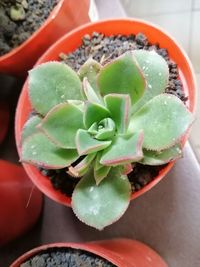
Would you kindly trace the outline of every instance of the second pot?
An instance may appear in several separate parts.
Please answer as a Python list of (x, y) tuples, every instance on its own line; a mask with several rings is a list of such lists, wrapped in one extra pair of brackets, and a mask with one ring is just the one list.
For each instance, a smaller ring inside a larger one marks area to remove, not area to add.
[(30, 229), (38, 219), (41, 212), (42, 206), (42, 194), (33, 184), (27, 176), (22, 166), (18, 166), (12, 163), (2, 160), (0, 160), (0, 225), (0, 246), (5, 244), (10, 241), (18, 237)]
[[(75, 1), (73, 0), (60, 0), (47, 19), (39, 29), (35, 32), (23, 43), (8, 53), (0, 57), (0, 72), (10, 74), (16, 76), (22, 76), (26, 75), (27, 71), (31, 68), (39, 57), (44, 53), (47, 48), (67, 32), (72, 29), (80, 25), (89, 21), (89, 16), (88, 14), (90, 1), (88, 0)], [(78, 9), (76, 8), (78, 3)]]
[(157, 253), (147, 246), (140, 242), (134, 240), (126, 239), (115, 239), (113, 240), (101, 241), (97, 241), (83, 244), (79, 243), (58, 243), (46, 245), (37, 248), (30, 251), (23, 255), (14, 262), (10, 267), (20, 267), (20, 265), (30, 258), (51, 248), (70, 248), (82, 250), (93, 254), (99, 256), (104, 259), (118, 267), (167, 267), (167, 265)]

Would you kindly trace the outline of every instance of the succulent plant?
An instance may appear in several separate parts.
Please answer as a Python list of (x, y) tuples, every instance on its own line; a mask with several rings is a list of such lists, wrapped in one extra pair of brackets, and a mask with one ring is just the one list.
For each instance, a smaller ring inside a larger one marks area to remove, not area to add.
[(129, 205), (131, 193), (131, 185), (126, 175), (133, 169), (132, 163), (138, 162), (149, 165), (161, 165), (181, 157), (182, 153), (181, 139), (190, 126), (193, 120), (193, 116), (180, 99), (172, 95), (164, 93), (169, 80), (169, 73), (166, 61), (154, 51), (136, 50), (127, 52), (119, 57), (103, 66), (91, 58), (82, 66), (77, 74), (67, 65), (57, 62), (49, 62), (38, 66), (29, 72), (29, 96), (33, 109), (38, 113), (26, 121), (22, 135), (22, 142), (21, 161), (49, 169), (57, 169), (66, 168), (66, 172), (80, 180), (74, 190), (72, 197), (72, 208), (79, 219), (85, 223), (98, 229), (102, 229), (120, 218)]
[(26, 11), (24, 10), (28, 9), (28, 4), (27, 0), (0, 0), (0, 6), (9, 6), (9, 14), (8, 14), (10, 18), (14, 21), (20, 21), (24, 20), (26, 16)]

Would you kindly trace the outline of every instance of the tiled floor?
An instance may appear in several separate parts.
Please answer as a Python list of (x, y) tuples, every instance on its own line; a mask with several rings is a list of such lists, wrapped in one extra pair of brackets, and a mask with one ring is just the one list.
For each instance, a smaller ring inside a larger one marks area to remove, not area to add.
[[(183, 47), (191, 59), (194, 66), (195, 71), (197, 75), (198, 86), (200, 89), (200, 27), (199, 29), (200, 21), (200, 0), (138, 0), (140, 1), (132, 0), (120, 0), (128, 16), (142, 18), (159, 25), (174, 36), (177, 40)], [(196, 120), (193, 126), (191, 135), (190, 140), (194, 150), (200, 162), (200, 97), (200, 93), (198, 94), (197, 113)]]

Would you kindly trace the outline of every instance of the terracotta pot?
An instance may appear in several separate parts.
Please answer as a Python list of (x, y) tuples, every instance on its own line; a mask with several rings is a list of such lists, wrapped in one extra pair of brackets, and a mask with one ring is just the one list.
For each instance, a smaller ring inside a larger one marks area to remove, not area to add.
[(73, 0), (61, 0), (53, 10), (48, 18), (40, 28), (29, 38), (23, 43), (19, 46), (8, 53), (0, 57), (0, 72), (14, 75), (21, 76), (25, 75), (28, 70), (33, 66), (36, 61), (44, 52), (47, 48), (62, 36), (70, 30), (80, 25), (89, 21), (88, 11), (90, 0), (78, 0), (78, 2)]
[(63, 247), (68, 248), (80, 249), (85, 251), (90, 252), (103, 258), (107, 260), (115, 265), (119, 267), (167, 267), (167, 265), (157, 253), (147, 246), (140, 242), (132, 240), (126, 239), (113, 239), (115, 240), (100, 241), (82, 244), (80, 243), (58, 243), (46, 245), (36, 248), (26, 253), (16, 260), (10, 267), (19, 267), (20, 265), (31, 257), (45, 251), (46, 249), (53, 248)]
[(5, 102), (0, 102), (0, 145), (3, 140), (6, 134), (8, 129), (9, 119), (9, 112), (8, 107)]
[[(132, 19), (118, 19), (114, 20), (108, 20), (87, 24), (74, 30), (63, 37), (50, 48), (47, 51), (39, 60), (36, 65), (53, 60), (58, 60), (58, 56), (60, 52), (68, 53), (74, 50), (81, 45), (81, 39), (86, 34), (90, 34), (95, 31), (104, 33), (105, 35), (120, 34), (127, 34), (142, 32), (147, 36), (150, 42), (154, 43), (158, 42), (161, 47), (168, 49), (170, 57), (178, 64), (180, 72), (180, 78), (183, 84), (185, 91), (189, 98), (188, 103), (188, 107), (191, 112), (194, 112), (196, 101), (196, 84), (194, 72), (190, 62), (186, 54), (174, 40), (174, 39), (158, 27), (144, 21)], [(28, 175), (41, 191), (54, 200), (65, 205), (70, 206), (71, 202), (71, 199), (60, 192), (53, 189), (50, 180), (40, 174), (38, 170), (33, 166), (28, 164), (23, 164), (24, 167)], [(20, 96), (17, 108), (15, 126), (16, 124), (16, 139), (19, 155), (20, 153), (20, 144), (21, 132), (24, 124), (27, 119), (31, 109), (30, 101), (29, 101), (27, 89), (27, 83), (26, 81)], [(157, 177), (142, 189), (137, 192), (132, 194), (131, 199), (134, 199), (150, 189), (154, 186), (167, 174), (174, 164), (174, 161), (162, 169)], [(185, 142), (188, 136), (188, 133), (184, 138), (183, 143)]]
[(42, 195), (40, 191), (36, 188), (27, 176), (22, 166), (18, 166), (14, 164), (1, 160), (0, 161), (0, 225), (0, 246), (12, 240), (21, 235), (33, 226), (33, 225), (37, 220), (40, 214), (42, 206)]

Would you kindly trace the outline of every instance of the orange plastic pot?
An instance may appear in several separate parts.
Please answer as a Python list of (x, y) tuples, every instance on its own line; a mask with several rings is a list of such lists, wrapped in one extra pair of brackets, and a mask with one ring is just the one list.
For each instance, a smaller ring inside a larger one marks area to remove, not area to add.
[(0, 160), (0, 245), (3, 245), (8, 242), (12, 240), (26, 232), (36, 222), (39, 217), (41, 211), (42, 205), (42, 195), (40, 191), (36, 188), (28, 177), (24, 170), (22, 166), (18, 166), (3, 160)]
[(101, 257), (119, 267), (167, 267), (167, 265), (157, 253), (147, 246), (140, 242), (132, 240), (126, 239), (113, 239), (115, 240), (100, 241), (81, 244), (82, 243), (58, 243), (46, 245), (36, 248), (30, 251), (23, 255), (10, 265), (10, 267), (18, 267), (27, 260), (32, 257), (50, 248), (59, 248), (59, 247), (79, 249), (88, 252), (92, 253)]
[[(94, 23), (90, 23), (76, 29), (66, 35), (58, 41), (50, 48), (47, 51), (39, 60), (36, 65), (53, 60), (58, 60), (58, 55), (62, 52), (67, 53), (74, 50), (81, 45), (81, 39), (86, 34), (90, 34), (95, 31), (104, 33), (105, 35), (120, 34), (127, 34), (142, 32), (146, 35), (151, 43), (159, 43), (161, 47), (168, 49), (170, 57), (178, 64), (180, 73), (180, 78), (183, 84), (184, 89), (189, 98), (188, 103), (188, 107), (191, 112), (194, 112), (196, 103), (196, 82), (194, 72), (190, 62), (186, 54), (170, 35), (166, 33), (161, 29), (147, 22), (133, 19), (117, 19), (115, 20), (107, 20)], [(60, 192), (53, 189), (50, 180), (40, 174), (38, 170), (33, 166), (28, 164), (23, 164), (24, 167), (28, 175), (41, 191), (54, 200), (65, 205), (70, 206), (71, 204), (71, 199)], [(23, 126), (32, 108), (28, 96), (27, 83), (26, 81), (20, 96), (17, 108), (15, 125), (16, 127), (16, 139), (19, 155), (20, 153), (20, 139)], [(167, 174), (174, 164), (174, 161), (162, 169), (157, 177), (142, 189), (137, 192), (132, 194), (131, 199), (133, 199), (141, 195), (152, 188), (154, 186)], [(188, 134), (183, 139), (183, 143), (187, 140)]]
[(6, 103), (0, 102), (0, 145), (1, 143), (5, 137), (6, 134), (8, 129), (9, 120), (9, 116), (8, 105), (7, 107)]
[(53, 10), (48, 18), (40, 28), (29, 38), (23, 43), (19, 46), (8, 53), (0, 57), (0, 72), (10, 74), (17, 76), (21, 76), (25, 75), (28, 70), (33, 66), (36, 61), (44, 52), (47, 48), (62, 36), (70, 30), (80, 25), (89, 21), (88, 11), (90, 0), (60, 0), (56, 7)]

